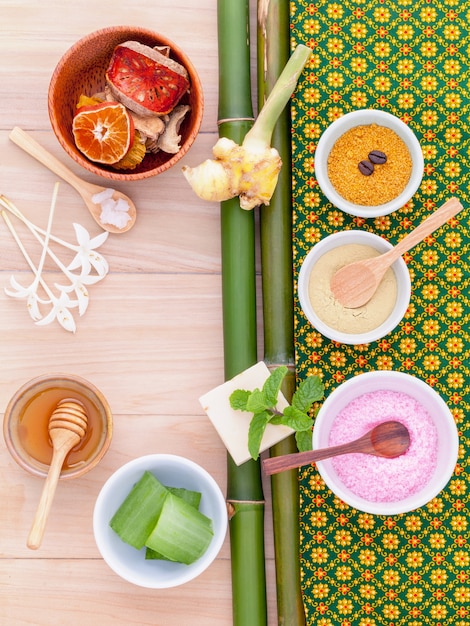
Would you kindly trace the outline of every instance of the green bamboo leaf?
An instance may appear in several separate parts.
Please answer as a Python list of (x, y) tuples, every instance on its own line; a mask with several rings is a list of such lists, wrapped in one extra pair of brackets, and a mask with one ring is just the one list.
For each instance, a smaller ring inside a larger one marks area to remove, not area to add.
[(289, 369), (285, 366), (279, 366), (274, 370), (266, 380), (263, 386), (262, 390), (268, 407), (272, 407), (276, 406), (279, 392), (283, 381)]
[(312, 418), (305, 413), (293, 406), (289, 406), (284, 409), (282, 418), (281, 423), (292, 428), (297, 431), (303, 431), (308, 430), (312, 428), (313, 422)]
[(246, 408), (249, 412), (250, 411), (255, 414), (263, 412), (271, 406), (266, 400), (265, 395), (260, 389), (256, 388), (251, 393), (247, 401)]
[(308, 411), (313, 403), (322, 399), (324, 394), (324, 387), (321, 379), (317, 376), (310, 376), (303, 380), (299, 385), (296, 391), (293, 395), (291, 404), (294, 407), (305, 413)]
[(312, 449), (312, 430), (305, 430), (301, 431), (295, 433), (295, 436), (298, 450), (301, 452), (303, 451), (307, 451)]
[(270, 419), (270, 415), (267, 411), (263, 411), (254, 415), (250, 423), (248, 435), (248, 447), (250, 455), (254, 460), (258, 460), (261, 442), (267, 425)]
[(249, 410), (247, 407), (248, 400), (251, 394), (251, 391), (244, 390), (238, 389), (240, 390), (236, 390), (231, 394), (229, 399), (231, 408), (235, 410), (247, 411)]

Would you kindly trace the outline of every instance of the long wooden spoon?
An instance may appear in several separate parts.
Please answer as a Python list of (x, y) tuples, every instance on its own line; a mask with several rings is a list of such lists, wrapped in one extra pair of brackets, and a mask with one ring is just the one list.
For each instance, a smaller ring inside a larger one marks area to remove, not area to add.
[(349, 453), (361, 453), (390, 458), (398, 457), (406, 452), (410, 443), (409, 431), (403, 424), (397, 421), (387, 421), (378, 425), (361, 437), (351, 442), (331, 447), (268, 458), (262, 461), (264, 472), (269, 475), (296, 468), (332, 457)]
[(40, 547), (51, 506), (64, 461), (70, 450), (78, 444), (86, 434), (88, 423), (86, 411), (82, 404), (75, 400), (61, 400), (51, 415), (48, 426), (49, 433), (53, 448), (53, 455), (49, 470), (36, 513), (27, 541), (27, 546), (31, 549), (36, 549)]
[(49, 169), (68, 183), (79, 193), (97, 224), (106, 231), (117, 234), (126, 232), (132, 228), (136, 220), (136, 208), (133, 202), (124, 194), (118, 191), (114, 190), (112, 197), (115, 201), (121, 199), (127, 202), (129, 206), (128, 213), (130, 218), (125, 226), (121, 228), (111, 224), (101, 222), (100, 217), (102, 209), (100, 204), (96, 204), (93, 200), (94, 196), (106, 190), (107, 188), (87, 182), (79, 177), (54, 156), (50, 153), (27, 133), (18, 127), (15, 127), (10, 133), (9, 137), (13, 142), (39, 161)]
[(333, 276), (330, 282), (330, 289), (335, 299), (347, 308), (356, 308), (362, 306), (368, 302), (375, 292), (388, 268), (404, 253), (416, 245), (455, 215), (463, 208), (457, 198), (451, 198), (431, 215), (419, 224), (417, 228), (404, 237), (396, 246), (387, 252), (378, 256), (348, 264), (337, 271)]

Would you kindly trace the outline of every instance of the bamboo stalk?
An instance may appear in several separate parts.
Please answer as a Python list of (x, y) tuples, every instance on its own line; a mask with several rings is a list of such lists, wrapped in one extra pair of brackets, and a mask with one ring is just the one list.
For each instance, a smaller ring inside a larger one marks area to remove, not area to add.
[[(229, 527), (230, 533), (231, 555), (233, 620), (234, 626), (265, 625), (267, 620), (264, 538), (264, 502), (260, 463), (251, 460), (238, 467), (228, 454), (227, 459), (227, 500), (231, 513)], [(222, 284), (225, 378), (229, 379), (257, 362), (256, 279), (255, 264), (255, 224), (253, 211), (242, 211), (238, 197), (221, 203), (222, 271)], [(230, 138), (241, 144), (253, 121), (251, 94), (249, 26), (249, 0), (218, 0), (219, 82), (219, 135)]]
[[(272, 369), (282, 364), (290, 369), (282, 390), (289, 402), (295, 389), (295, 368), (293, 302), (291, 170), (290, 110), (287, 106), (275, 127), (272, 144), (278, 151), (283, 162), (276, 190), (269, 206), (261, 209), (260, 219), (265, 362)], [(305, 611), (302, 598), (300, 568), (299, 490), (297, 470), (291, 470), (271, 477), (276, 571), (276, 581), (278, 624), (284, 626), (300, 626), (305, 624)], [(260, 109), (290, 56), (289, 0), (258, 0), (258, 82), (259, 107)], [(273, 457), (298, 451), (293, 436), (272, 447), (270, 453)]]

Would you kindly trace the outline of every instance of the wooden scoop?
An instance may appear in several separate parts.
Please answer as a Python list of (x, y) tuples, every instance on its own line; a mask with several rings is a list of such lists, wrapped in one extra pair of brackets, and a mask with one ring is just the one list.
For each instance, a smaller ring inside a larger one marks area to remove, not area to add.
[(101, 211), (101, 205), (93, 203), (93, 197), (108, 188), (100, 186), (85, 181), (76, 175), (67, 167), (38, 143), (27, 133), (18, 127), (14, 127), (9, 136), (13, 142), (35, 158), (53, 172), (71, 185), (80, 194), (96, 223), (103, 229), (112, 233), (124, 233), (131, 229), (135, 223), (136, 219), (136, 208), (133, 202), (124, 194), (118, 191), (114, 191), (112, 197), (114, 200), (123, 199), (129, 204), (128, 214), (131, 218), (123, 228), (119, 228), (111, 224), (102, 223), (100, 219)]
[(51, 415), (48, 426), (53, 448), (53, 455), (48, 474), (28, 538), (27, 545), (30, 549), (36, 549), (40, 547), (49, 513), (63, 464), (67, 455), (84, 437), (87, 429), (88, 421), (87, 415), (83, 406), (79, 401), (66, 399), (61, 401)]
[(463, 208), (457, 198), (451, 198), (431, 215), (419, 224), (419, 226), (407, 235), (393, 248), (387, 252), (378, 256), (348, 264), (337, 271), (333, 276), (330, 283), (331, 291), (335, 299), (347, 308), (356, 308), (362, 306), (368, 302), (375, 292), (388, 268), (404, 253), (416, 245), (455, 215)]
[(349, 453), (361, 453), (390, 458), (398, 457), (406, 452), (410, 443), (410, 438), (408, 430), (403, 424), (397, 421), (387, 421), (378, 425), (361, 437), (351, 442), (332, 447), (273, 457), (263, 460), (263, 471), (269, 475), (296, 468), (332, 457)]

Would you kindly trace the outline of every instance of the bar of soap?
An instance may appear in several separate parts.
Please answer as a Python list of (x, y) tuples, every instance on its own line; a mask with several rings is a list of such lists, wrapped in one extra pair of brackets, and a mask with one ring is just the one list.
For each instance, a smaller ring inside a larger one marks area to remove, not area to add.
[[(213, 424), (236, 465), (240, 465), (251, 458), (248, 449), (248, 435), (249, 425), (253, 415), (248, 412), (231, 409), (229, 398), (233, 391), (240, 389), (252, 391), (256, 388), (261, 389), (264, 383), (271, 373), (265, 363), (261, 361), (199, 398), (199, 402)], [(285, 426), (268, 424), (261, 443), (260, 453), (289, 436), (294, 432), (291, 428)], [(276, 408), (282, 412), (288, 403), (283, 394), (279, 392)]]

